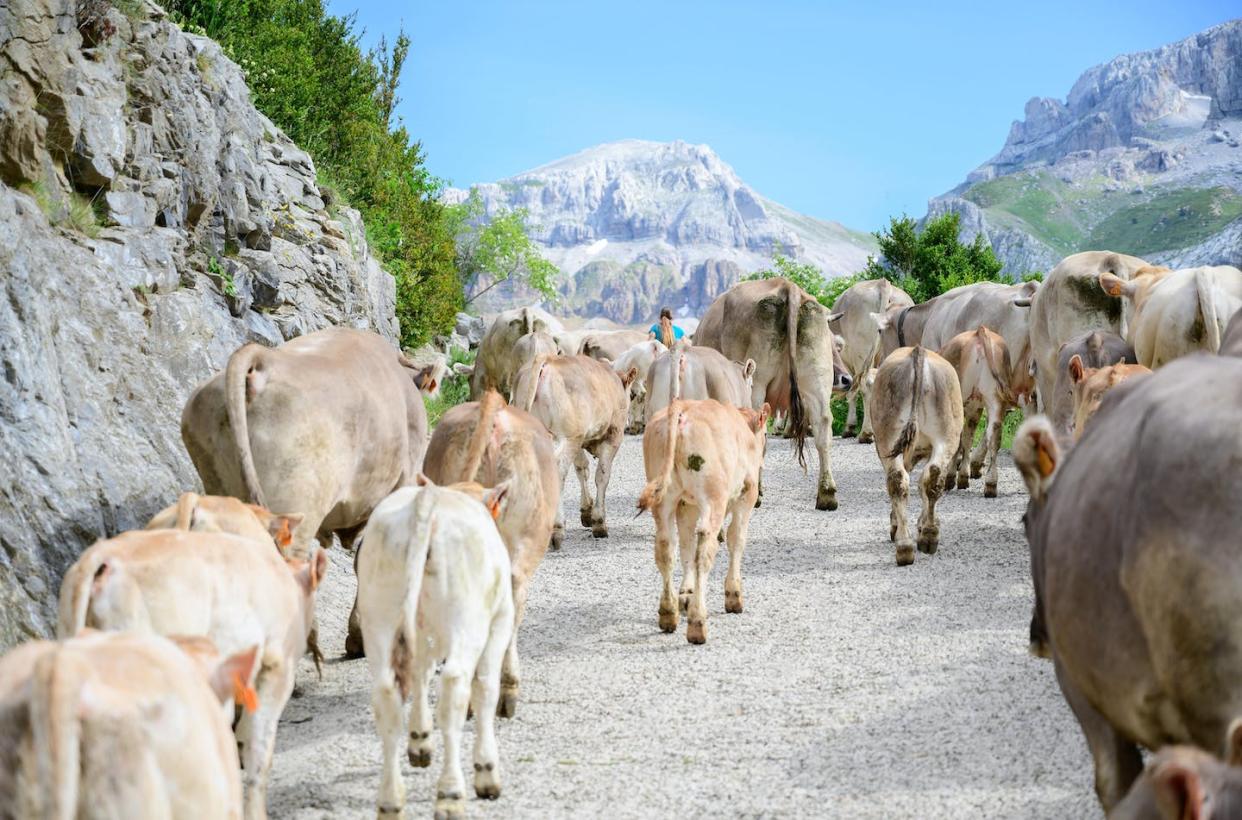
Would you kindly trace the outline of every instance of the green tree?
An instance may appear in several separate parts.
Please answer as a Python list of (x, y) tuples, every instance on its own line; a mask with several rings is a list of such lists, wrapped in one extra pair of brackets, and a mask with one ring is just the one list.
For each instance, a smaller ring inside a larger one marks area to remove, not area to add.
[(513, 279), (522, 281), (549, 302), (557, 302), (558, 294), (555, 286), (560, 273), (553, 264), (542, 256), (537, 245), (529, 238), (528, 213), (525, 209), (502, 209), (487, 219), (481, 195), (473, 188), (468, 198), (462, 204), (451, 207), (449, 216), (457, 241), (456, 265), (464, 289), (475, 283), (486, 283), (466, 301), (472, 302), (501, 283)]
[(905, 290), (918, 303), (960, 286), (983, 281), (1004, 281), (1000, 274), (1003, 265), (996, 257), (990, 245), (979, 236), (970, 244), (962, 243), (959, 238), (960, 217), (957, 213), (948, 212), (928, 221), (922, 231), (918, 231), (914, 220), (908, 217), (892, 218), (889, 227), (875, 234), (880, 246), (881, 258), (870, 257), (862, 278), (887, 278)]
[(744, 281), (783, 277), (795, 283), (812, 295), (824, 306), (830, 307), (845, 289), (860, 280), (858, 276), (827, 278), (819, 268), (811, 264), (797, 261), (778, 252), (773, 255), (771, 267), (757, 271), (743, 278)]

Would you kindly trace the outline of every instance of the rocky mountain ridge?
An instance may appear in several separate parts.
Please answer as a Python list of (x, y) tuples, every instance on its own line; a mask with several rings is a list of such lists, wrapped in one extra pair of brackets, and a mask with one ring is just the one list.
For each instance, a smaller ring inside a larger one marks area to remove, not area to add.
[(1233, 20), (1161, 48), (1119, 57), (1084, 72), (1063, 101), (1045, 97), (1029, 100), (1023, 120), (1014, 122), (1004, 147), (952, 191), (929, 202), (928, 217), (952, 210), (961, 215), (963, 238), (986, 237), (1012, 274), (1048, 269), (1066, 254), (1098, 246), (1134, 253), (1154, 261), (1181, 264), (1242, 264), (1242, 245), (1230, 239), (1242, 234), (1242, 45), (1242, 20)]
[[(591, 148), (496, 183), (475, 185), (489, 216), (501, 209), (526, 208), (534, 238), (546, 256), (562, 271), (563, 309), (580, 316), (602, 316), (621, 323), (648, 321), (665, 303), (688, 315), (696, 315), (743, 274), (767, 265), (776, 251), (813, 263), (830, 275), (855, 273), (875, 250), (874, 238), (836, 224), (800, 215), (759, 195), (706, 145), (625, 140)], [(485, 306), (495, 309), (531, 300), (531, 292), (501, 286), (490, 292)], [(470, 192), (450, 189), (446, 196), (451, 201), (462, 201)]]
[(0, 271), (0, 527), (0, 647), (52, 630), (59, 576), (92, 540), (135, 526), (199, 482), (179, 437), (180, 410), (195, 385), (223, 366), (231, 352), (249, 340), (270, 345), (331, 324), (371, 328), (397, 344), (394, 282), (369, 252), (359, 214), (331, 200), (318, 185), (312, 160), (252, 106), (243, 73), (212, 40), (183, 32), (152, 4), (81, 3), (74, 0), (12, 0), (0, 5)]

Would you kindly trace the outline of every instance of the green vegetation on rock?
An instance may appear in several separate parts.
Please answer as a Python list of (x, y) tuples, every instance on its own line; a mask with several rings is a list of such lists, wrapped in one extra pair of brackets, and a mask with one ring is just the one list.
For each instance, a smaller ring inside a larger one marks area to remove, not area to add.
[(1242, 196), (1228, 188), (1218, 187), (1207, 189), (1188, 189), (1160, 191), (1147, 201), (1116, 211), (1093, 229), (1085, 244), (1090, 247), (1115, 248), (1140, 256), (1161, 251), (1174, 250), (1202, 242), (1242, 215)]

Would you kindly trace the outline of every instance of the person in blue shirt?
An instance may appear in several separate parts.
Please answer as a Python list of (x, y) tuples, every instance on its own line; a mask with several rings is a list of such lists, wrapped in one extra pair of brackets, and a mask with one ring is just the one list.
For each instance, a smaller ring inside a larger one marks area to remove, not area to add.
[(685, 335), (684, 330), (673, 324), (671, 309), (665, 306), (660, 312), (658, 323), (651, 326), (649, 332), (651, 338), (659, 339), (667, 347), (671, 348), (675, 341), (682, 339)]

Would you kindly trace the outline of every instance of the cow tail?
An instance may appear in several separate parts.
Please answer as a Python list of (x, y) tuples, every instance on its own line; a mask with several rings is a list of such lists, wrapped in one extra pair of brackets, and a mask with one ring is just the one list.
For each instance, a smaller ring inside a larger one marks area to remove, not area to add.
[[(412, 524), (406, 536), (406, 596), (402, 606), (400, 631), (393, 646), (392, 666), (397, 686), (404, 701), (412, 690), (412, 681), (407, 678), (406, 671), (412, 668), (409, 656), (415, 651), (417, 644), (417, 613), (423, 579), (429, 553), (432, 530), (431, 516), (436, 502), (428, 488), (422, 488), (413, 500)], [(386, 546), (393, 544), (392, 533), (385, 533), (383, 537), (374, 540)]]
[(910, 415), (892, 451), (887, 454), (886, 458), (895, 458), (903, 454), (913, 443), (917, 434), (917, 412), (922, 390), (923, 373), (925, 360), (925, 352), (921, 345), (916, 345), (913, 349), (909, 358), (913, 369), (911, 388), (911, 394)]
[(675, 401), (681, 397), (682, 384), (686, 359), (684, 350), (680, 348), (671, 352), (671, 358), (669, 374), (669, 387), (668, 394), (669, 402)]
[(475, 481), (491, 437), (497, 413), (504, 404), (503, 398), (495, 390), (488, 390), (479, 403), (479, 415), (467, 449), (466, 465), (460, 477), (461, 481)]
[(526, 412), (531, 412), (539, 391), (549, 356), (545, 354), (539, 354), (532, 363), (530, 372), (531, 376), (527, 383), (523, 383), (523, 396), (514, 395), (515, 403)]
[(656, 476), (644, 488), (640, 494), (637, 505), (639, 512), (651, 510), (662, 501), (674, 469), (678, 429), (683, 415), (685, 406), (681, 400), (674, 399), (668, 407), (666, 414), (666, 431), (664, 462)]
[(251, 503), (267, 506), (257, 474), (249, 437), (247, 413), (248, 376), (254, 368), (262, 368), (265, 349), (255, 344), (247, 344), (237, 351), (229, 358), (225, 375), (227, 417), (234, 436), (234, 444), (240, 459), (243, 481)]
[(982, 350), (988, 370), (1001, 392), (1009, 401), (1013, 401), (1010, 385), (1010, 374), (1006, 372), (1007, 368), (1004, 362), (997, 362), (993, 342), (988, 333), (988, 329), (984, 326), (980, 326), (976, 332), (976, 339)]
[(74, 637), (85, 627), (93, 586), (96, 578), (110, 571), (111, 567), (102, 550), (92, 550), (88, 549), (68, 571), (62, 581), (58, 615), (57, 636), (61, 641)]
[(1208, 349), (1213, 353), (1218, 353), (1221, 345), (1221, 324), (1218, 320), (1216, 302), (1213, 283), (1208, 279), (1205, 271), (1201, 269), (1195, 272), (1195, 281), (1198, 298), (1198, 304), (1204, 325)]
[(194, 514), (199, 502), (199, 497), (196, 493), (190, 492), (185, 492), (179, 497), (176, 509), (176, 518), (174, 528), (179, 530), (188, 531), (192, 528)]
[(47, 810), (43, 816), (57, 820), (73, 820), (78, 814), (80, 771), (81, 728), (79, 718), (79, 698), (83, 683), (83, 668), (58, 647), (39, 658), (35, 665), (30, 705), (30, 719), (35, 751), (36, 781)]
[(786, 282), (784, 287), (787, 301), (786, 332), (788, 347), (788, 374), (790, 390), (790, 402), (787, 429), (793, 433), (793, 448), (800, 466), (806, 470), (805, 443), (808, 431), (808, 421), (800, 391), (797, 376), (797, 343), (799, 314), (802, 300), (799, 286), (792, 282)]

